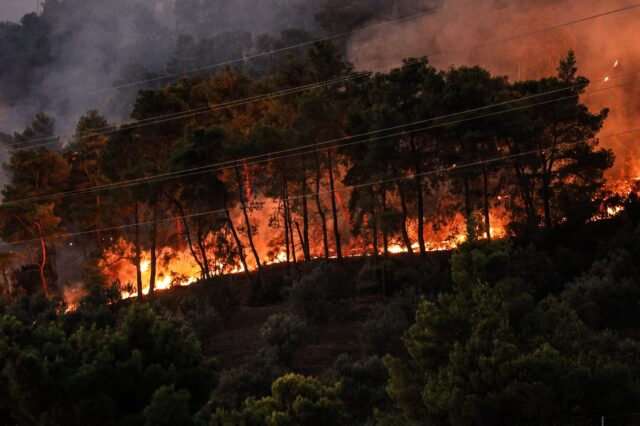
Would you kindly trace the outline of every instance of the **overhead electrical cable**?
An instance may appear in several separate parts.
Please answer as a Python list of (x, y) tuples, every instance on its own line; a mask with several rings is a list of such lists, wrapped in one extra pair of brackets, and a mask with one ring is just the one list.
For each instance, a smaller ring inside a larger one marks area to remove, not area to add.
[[(300, 199), (332, 194), (333, 193), (349, 191), (389, 183), (441, 174), (446, 174), (463, 169), (480, 166), (523, 157), (552, 150), (553, 148), (542, 148), (538, 149), (463, 164), (459, 165), (455, 165), (440, 169), (435, 169), (419, 173), (385, 179), (380, 179), (360, 184), (352, 185), (334, 189), (309, 193), (287, 198), (283, 201), (295, 201)], [(228, 211), (242, 210), (240, 206), (226, 209), (219, 209), (155, 220), (102, 228), (92, 230), (45, 237), (45, 239), (50, 240), (68, 239), (74, 237), (94, 234), (102, 232), (109, 232), (133, 228), (137, 226), (142, 226), (155, 225), (185, 219), (201, 217), (216, 214), (222, 214)], [(0, 247), (5, 246), (17, 246), (30, 243), (40, 242), (40, 238), (18, 240), (13, 242), (0, 243)], [(589, 143), (591, 139), (574, 142), (558, 144), (555, 148), (561, 147), (566, 148), (580, 145), (585, 143)], [(640, 128), (625, 131), (615, 134), (607, 135), (600, 138), (601, 139), (619, 136), (636, 132), (640, 132)]]
[[(536, 103), (497, 111), (481, 115), (449, 121), (415, 129), (414, 126), (472, 113), (565, 91), (580, 89), (584, 84), (575, 85), (481, 107), (441, 116), (420, 120), (405, 124), (311, 144), (247, 157), (171, 172), (107, 184), (90, 188), (86, 188), (27, 198), (0, 203), (0, 207), (12, 206), (30, 202), (38, 202), (61, 198), (68, 196), (85, 194), (166, 180), (175, 179), (233, 168), (242, 165), (250, 165), (319, 152), (328, 148), (308, 149), (331, 145), (341, 142), (380, 134), (391, 131), (399, 131), (393, 134), (385, 134), (379, 137), (360, 140), (340, 145), (345, 146), (370, 142), (427, 130), (454, 125), (475, 120), (496, 116), (516, 111), (554, 103), (582, 96), (586, 96), (624, 86), (640, 81), (640, 78), (632, 81), (591, 91), (586, 93), (569, 95)], [(290, 154), (283, 157), (273, 157), (281, 154)]]
[[(189, 70), (161, 75), (146, 79), (138, 80), (125, 83), (114, 86), (82, 92), (74, 93), (54, 100), (54, 102), (66, 100), (80, 97), (96, 95), (127, 88), (185, 76), (226, 66), (249, 61), (249, 60), (293, 50), (323, 42), (337, 39), (376, 28), (389, 25), (408, 21), (432, 14), (432, 10), (403, 17), (376, 23), (353, 30), (333, 35), (314, 39), (306, 42), (299, 43), (275, 49), (248, 54), (242, 57), (207, 65)], [(10, 109), (19, 109), (27, 107), (27, 105), (19, 105)]]
[[(311, 84), (297, 88), (284, 89), (270, 94), (258, 95), (254, 97), (230, 101), (225, 104), (203, 107), (165, 115), (143, 119), (145, 123), (139, 126), (158, 124), (174, 120), (188, 118), (216, 110), (210, 108), (227, 108), (242, 105), (246, 102), (254, 102), (268, 99), (274, 96), (278, 97), (293, 93), (299, 93), (295, 89), (303, 91), (334, 84), (368, 75), (372, 71), (364, 71), (332, 80)], [(454, 53), (483, 48), (528, 37), (534, 35), (573, 25), (615, 14), (629, 11), (640, 7), (640, 3), (621, 8), (610, 10), (605, 12), (546, 27), (505, 38), (499, 39), (469, 47), (452, 51)], [(93, 130), (109, 130), (102, 134), (110, 134), (131, 129), (138, 121), (120, 124), (123, 128), (119, 129), (117, 124), (101, 129)], [(50, 140), (53, 145), (62, 137), (73, 137), (77, 135), (58, 135), (49, 137), (33, 139), (16, 143), (28, 146), (29, 143)], [(429, 57), (440, 56), (448, 51), (438, 51), (426, 56)], [(146, 123), (147, 120), (155, 119), (167, 118), (166, 119), (151, 123)], [(408, 61), (408, 65), (422, 60), (423, 59)], [(93, 133), (83, 137), (96, 137)], [(378, 69), (385, 69), (389, 67), (381, 67)], [(236, 106), (235, 102), (241, 102)]]

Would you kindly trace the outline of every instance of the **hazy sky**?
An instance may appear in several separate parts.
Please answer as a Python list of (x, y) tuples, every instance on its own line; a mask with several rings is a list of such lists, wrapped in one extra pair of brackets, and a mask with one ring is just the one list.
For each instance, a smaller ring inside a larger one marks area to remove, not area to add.
[(16, 21), (20, 19), (23, 15), (27, 13), (35, 10), (36, 4), (36, 0), (0, 0), (0, 21)]

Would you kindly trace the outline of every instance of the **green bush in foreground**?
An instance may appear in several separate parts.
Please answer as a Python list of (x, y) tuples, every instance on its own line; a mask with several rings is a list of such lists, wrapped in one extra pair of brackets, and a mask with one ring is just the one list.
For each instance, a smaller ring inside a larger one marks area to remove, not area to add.
[(213, 392), (209, 409), (223, 408), (228, 410), (238, 408), (244, 403), (246, 399), (251, 397), (260, 398), (269, 395), (271, 386), (276, 379), (283, 374), (283, 370), (271, 352), (263, 351), (239, 366), (235, 368), (224, 370), (220, 375), (217, 386)]
[(316, 379), (293, 374), (288, 374), (274, 381), (272, 388), (272, 395), (258, 400), (252, 399), (247, 400), (241, 410), (228, 412), (223, 410), (218, 410), (211, 419), (210, 426), (230, 426), (234, 425), (271, 426), (322, 426), (333, 425), (337, 426), (350, 424), (346, 415), (344, 404), (338, 397), (340, 386), (338, 385), (331, 387), (324, 386)]
[(270, 317), (261, 329), (261, 335), (268, 345), (269, 349), (273, 351), (280, 362), (285, 365), (290, 365), (296, 351), (301, 348), (308, 339), (311, 330), (305, 321), (296, 316), (277, 314)]
[(177, 408), (190, 415), (205, 403), (215, 383), (215, 362), (203, 355), (199, 343), (194, 335), (157, 316), (149, 307), (135, 305), (130, 308), (117, 328), (81, 328), (67, 335), (59, 323), (41, 325), (23, 324), (14, 318), (6, 316), (0, 319), (0, 381), (2, 388), (0, 395), (0, 413), (5, 413), (17, 424), (76, 425), (140, 425), (157, 415), (159, 404), (169, 401)]
[(333, 264), (322, 264), (296, 282), (291, 289), (289, 295), (290, 302), (294, 311), (311, 324), (325, 324), (343, 315), (341, 301), (353, 294), (353, 285), (346, 280), (340, 270)]
[[(552, 420), (574, 416), (596, 416), (605, 413), (633, 412), (640, 397), (640, 368), (637, 361), (640, 351), (638, 342), (591, 330), (582, 323), (574, 311), (551, 296), (537, 302), (519, 279), (506, 278), (492, 286), (477, 281), (474, 276), (482, 276), (484, 267), (496, 265), (468, 258), (467, 264), (454, 259), (454, 272), (456, 278), (454, 294), (441, 294), (436, 302), (423, 301), (418, 311), (415, 324), (410, 327), (404, 338), (409, 356), (407, 360), (387, 356), (385, 361), (390, 373), (389, 394), (406, 416), (420, 424), (435, 425), (508, 425)], [(500, 247), (500, 256), (508, 260), (510, 252)], [(499, 259), (488, 252), (489, 256), (477, 256), (476, 259)], [(457, 256), (466, 256), (464, 247)], [(488, 246), (487, 251), (496, 249)]]
[(153, 395), (151, 403), (144, 409), (145, 426), (189, 426), (193, 424), (189, 410), (189, 402), (190, 396), (188, 392), (184, 390), (177, 391), (171, 386), (163, 386), (156, 391)]

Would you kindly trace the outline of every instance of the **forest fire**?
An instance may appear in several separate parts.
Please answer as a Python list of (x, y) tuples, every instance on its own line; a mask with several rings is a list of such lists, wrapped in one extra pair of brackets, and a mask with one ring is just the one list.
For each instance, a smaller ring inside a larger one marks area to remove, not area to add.
[[(400, 68), (363, 78), (362, 91), (347, 90), (347, 84), (299, 96), (264, 97), (263, 90), (291, 90), (288, 82), (275, 82), (267, 89), (240, 69), (228, 68), (206, 79), (192, 78), (154, 90), (154, 99), (140, 95), (134, 111), (154, 111), (135, 119), (153, 121), (156, 113), (185, 114), (184, 121), (163, 120), (155, 125), (133, 127), (130, 134), (94, 136), (98, 130), (112, 127), (96, 110), (81, 118), (82, 131), (70, 139), (74, 147), (67, 157), (50, 152), (34, 160), (17, 158), (11, 171), (16, 176), (29, 176), (31, 164), (56, 165), (44, 190), (39, 184), (31, 193), (50, 195), (68, 187), (77, 197), (51, 204), (35, 203), (35, 212), (22, 218), (19, 209), (10, 212), (23, 223), (35, 217), (35, 232), (7, 233), (8, 240), (38, 239), (33, 251), (41, 282), (46, 290), (47, 234), (57, 237), (72, 229), (86, 235), (103, 227), (114, 230), (115, 243), (92, 236), (77, 244), (99, 254), (99, 266), (109, 283), (119, 283), (125, 298), (192, 284), (199, 280), (227, 274), (259, 271), (265, 265), (302, 263), (317, 259), (433, 252), (454, 249), (468, 239), (502, 239), (516, 229), (550, 227), (574, 218), (583, 222), (616, 216), (621, 209), (614, 201), (583, 207), (639, 191), (631, 138), (600, 143), (597, 136), (629, 128), (626, 118), (637, 116), (637, 108), (604, 110), (626, 89), (614, 83), (634, 61), (631, 52), (616, 51), (588, 67), (586, 74), (595, 83), (590, 87), (573, 49), (562, 58), (548, 58), (540, 65), (535, 57), (513, 61), (510, 49), (503, 57), (507, 78), (479, 66), (438, 67), (427, 58), (406, 62)], [(328, 72), (327, 81), (352, 78), (353, 68), (329, 47), (317, 46), (310, 58), (303, 58), (310, 74), (304, 78), (316, 82), (319, 72)], [(178, 176), (147, 187), (124, 186), (122, 195), (97, 190), (142, 176)], [(234, 105), (192, 117), (190, 108), (204, 100), (195, 94), (206, 94), (207, 105)], [(42, 114), (16, 141), (49, 123)], [(169, 105), (178, 98), (183, 111), (156, 111), (157, 105)], [(21, 190), (4, 197), (18, 203)], [(316, 69), (321, 61), (333, 64), (330, 70)], [(497, 159), (516, 155), (506, 167)], [(250, 159), (263, 157), (267, 151), (269, 160), (255, 163)], [(238, 100), (257, 98), (262, 101), (245, 103)], [(590, 96), (596, 93), (613, 93), (604, 97)], [(114, 134), (127, 129), (115, 126)], [(230, 167), (210, 168), (219, 163)], [(558, 49), (567, 41), (558, 39)], [(33, 181), (40, 182), (39, 169)], [(23, 189), (23, 181), (13, 187)]]
[(640, 425), (640, 97), (640, 0), (210, 0), (35, 0), (1, 0), (0, 11), (0, 164), (0, 371), (0, 425), (297, 425), (301, 426), (432, 425)]
[[(189, 286), (202, 278), (201, 269), (192, 254), (181, 241), (177, 247), (165, 247), (159, 251), (154, 289), (160, 291), (182, 286)], [(112, 249), (106, 252), (100, 266), (110, 284), (119, 283), (122, 290), (121, 295), (124, 299), (137, 296), (136, 286), (137, 274), (134, 258), (134, 246), (121, 239)], [(453, 214), (450, 218), (440, 218), (438, 222), (428, 223), (425, 229), (425, 245), (428, 252), (444, 251), (454, 249), (469, 239), (465, 216), (458, 212)], [(273, 265), (304, 261), (304, 253), (302, 247), (296, 244), (296, 254), (277, 249), (277, 238), (273, 241), (262, 241), (254, 236), (258, 247), (276, 247), (266, 259), (263, 265)], [(612, 179), (602, 188), (607, 198), (618, 197), (625, 198), (633, 193), (640, 194), (640, 178), (628, 178), (626, 179)], [(508, 225), (511, 220), (505, 206), (501, 205), (490, 209), (490, 238), (499, 239), (508, 236)], [(365, 238), (349, 236), (343, 249), (343, 257), (374, 256), (373, 244)], [(386, 246), (378, 245), (377, 256), (407, 254), (409, 248), (395, 237)], [(148, 294), (151, 275), (150, 266), (150, 255), (148, 251), (141, 252), (140, 271), (144, 295)], [(616, 216), (624, 209), (619, 205), (605, 205), (605, 210), (593, 216), (592, 221), (608, 219)], [(219, 264), (214, 275), (244, 273), (244, 268), (238, 260), (232, 265)], [(419, 251), (417, 239), (417, 221), (411, 218), (406, 225), (412, 242), (411, 251), (415, 253)], [(317, 243), (311, 245), (311, 260), (323, 259), (321, 244)], [(257, 222), (266, 222), (256, 216), (270, 216), (269, 212), (252, 213)], [(339, 210), (343, 215), (342, 220), (349, 221), (348, 211), (344, 205)], [(255, 262), (247, 259), (250, 272), (256, 272), (258, 268)], [(478, 239), (487, 239), (486, 231), (478, 230), (476, 234)], [(496, 197), (500, 203), (504, 203), (509, 196), (505, 195)], [(337, 258), (334, 250), (330, 249), (330, 258)], [(178, 220), (177, 233), (183, 232)], [(266, 203), (274, 207), (278, 203)]]
[[(176, 247), (165, 247), (159, 250), (154, 287), (154, 291), (164, 291), (175, 287), (188, 286), (202, 279), (200, 268), (192, 253), (181, 243)], [(99, 265), (109, 285), (118, 284), (121, 289), (121, 298), (126, 299), (139, 296), (136, 289), (137, 269), (135, 265), (135, 250), (133, 245), (120, 239), (113, 247), (105, 252)], [(438, 226), (428, 226), (425, 235), (425, 245), (428, 252), (453, 250), (468, 239), (464, 216), (459, 213)], [(371, 256), (375, 254), (371, 243), (359, 238), (351, 237), (343, 248), (343, 257), (354, 257)], [(507, 235), (506, 226), (508, 222), (504, 209), (495, 208), (491, 215), (491, 238), (501, 239)], [(148, 295), (150, 290), (151, 268), (150, 251), (142, 250), (140, 258), (140, 277), (144, 295)], [(391, 242), (386, 248), (379, 246), (377, 256), (405, 254), (410, 250), (400, 242)], [(245, 273), (244, 267), (238, 262), (233, 265), (219, 265), (216, 275)], [(287, 253), (283, 250), (269, 256), (263, 265), (287, 264)], [(319, 260), (323, 258), (321, 244), (311, 247), (311, 260)], [(408, 229), (413, 240), (417, 239), (417, 224), (415, 220), (409, 220)], [(295, 256), (298, 261), (303, 261), (304, 255), (302, 248), (297, 246)], [(411, 251), (415, 253), (419, 251), (419, 243), (411, 243)], [(257, 272), (255, 261), (248, 263), (250, 272)], [(257, 239), (256, 243), (261, 247), (269, 245)], [(330, 250), (330, 259), (337, 258), (334, 250)], [(481, 233), (478, 238), (487, 239), (486, 233)], [(291, 252), (289, 262), (294, 260)], [(346, 208), (341, 210), (345, 215)], [(178, 226), (178, 232), (182, 227)]]
[[(137, 269), (133, 260), (133, 246), (121, 240), (114, 248), (105, 252), (99, 266), (110, 284), (119, 283), (121, 290), (121, 294), (124, 299), (137, 296), (136, 286), (137, 276)], [(200, 278), (197, 265), (187, 250), (180, 251), (169, 248), (164, 248), (157, 266), (155, 286), (155, 290), (165, 290), (178, 286), (188, 286)], [(150, 266), (150, 254), (147, 250), (141, 254), (140, 267), (141, 278), (143, 285), (143, 294), (148, 294), (151, 275)]]

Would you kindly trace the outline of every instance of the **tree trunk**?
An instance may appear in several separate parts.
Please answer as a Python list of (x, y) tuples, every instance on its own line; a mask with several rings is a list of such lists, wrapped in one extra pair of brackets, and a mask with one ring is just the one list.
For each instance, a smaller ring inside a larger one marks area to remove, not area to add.
[(282, 188), (282, 194), (283, 224), (285, 244), (286, 258), (287, 267), (290, 268), (291, 259), (289, 238), (288, 215), (288, 186), (284, 172), (283, 171), (282, 181), (283, 179)]
[(332, 210), (333, 218), (333, 224), (335, 240), (336, 248), (336, 254), (339, 261), (342, 261), (342, 257), (341, 242), (339, 226), (337, 210), (335, 194), (335, 186), (333, 168), (332, 152), (330, 148), (328, 151), (328, 167), (330, 183), (331, 199)]
[(291, 259), (290, 247), (289, 238), (288, 213), (288, 207), (287, 194), (285, 189), (283, 199), (283, 218), (284, 236), (285, 242), (286, 258), (286, 262), (289, 268), (290, 267)]
[(240, 172), (240, 170), (238, 166), (235, 167), (236, 176), (238, 187), (238, 192), (240, 200), (241, 205), (241, 209), (244, 215), (245, 225), (247, 229), (247, 233), (249, 244), (256, 262), (259, 273), (262, 269), (260, 258), (255, 246), (253, 239), (251, 223), (248, 213), (247, 208), (246, 201), (244, 195), (242, 178)]
[(139, 215), (139, 210), (138, 203), (135, 203), (135, 251), (134, 262), (136, 269), (136, 281), (137, 297), (139, 301), (142, 301), (143, 297), (142, 271), (141, 270), (141, 255), (140, 238)]
[(201, 262), (195, 251), (192, 240), (191, 235), (190, 229), (183, 206), (177, 199), (173, 197), (168, 194), (165, 194), (169, 200), (175, 204), (178, 209), (184, 228), (184, 234), (186, 235), (189, 248), (192, 256), (198, 265), (201, 271), (202, 278), (208, 278), (203, 262)]
[(515, 169), (518, 189), (524, 205), (527, 218), (528, 227), (530, 231), (533, 231), (536, 226), (536, 212), (534, 203), (533, 198), (531, 194), (530, 188), (526, 181), (525, 173), (521, 166), (517, 165), (516, 164)]
[(2, 268), (2, 271), (1, 271), (5, 287), (6, 287), (8, 292), (11, 293), (12, 289), (11, 290), (11, 285), (7, 273), (6, 269)]
[[(297, 220), (295, 223), (295, 225), (298, 235), (299, 240), (300, 238), (301, 244), (302, 246), (303, 244), (303, 252), (304, 250), (304, 244), (302, 243), (303, 239), (303, 235), (299, 224)], [(305, 257), (305, 261), (309, 262), (307, 261)]]
[(311, 258), (310, 250), (309, 233), (308, 201), (307, 186), (306, 163), (306, 157), (303, 156), (302, 161), (302, 171), (303, 175), (302, 180), (302, 198), (303, 224), (303, 231), (301, 237), (302, 246), (306, 262), (310, 262)]
[[(150, 236), (150, 264), (149, 271), (150, 269), (149, 286), (149, 295), (153, 296), (155, 292), (156, 277), (157, 267), (157, 253), (156, 249), (157, 245), (157, 225), (155, 222), (152, 226)], [(154, 217), (155, 220), (155, 214)]]
[(294, 265), (297, 269), (297, 258), (293, 228), (293, 222), (290, 205), (289, 206), (289, 202), (287, 199), (288, 229), (290, 237), (291, 252)]
[[(402, 219), (401, 230), (403, 241), (407, 251), (410, 255), (414, 254), (407, 227), (408, 217), (408, 210), (404, 190), (401, 182), (397, 182), (397, 187), (401, 205)], [(393, 173), (395, 178), (399, 178), (396, 168), (392, 166)]]
[(550, 229), (552, 225), (551, 211), (550, 202), (551, 197), (550, 184), (548, 174), (543, 175), (543, 185), (542, 189), (544, 212), (544, 216), (545, 228)]
[(405, 196), (404, 191), (401, 189), (399, 184), (399, 196), (401, 204), (402, 216), (402, 223), (401, 230), (403, 239), (407, 252), (411, 255), (415, 254), (414, 253), (411, 241), (409, 236), (407, 227), (408, 217), (408, 210)]
[[(382, 230), (383, 244), (383, 252), (385, 257), (388, 257), (389, 253), (388, 234), (388, 230), (386, 224), (385, 225)], [(386, 211), (387, 207), (386, 196), (386, 185), (383, 185), (382, 191), (382, 204), (383, 212)]]
[(43, 287), (43, 291), (46, 298), (49, 299), (49, 292), (48, 285), (45, 273), (45, 269), (47, 261), (47, 254), (46, 243), (44, 238), (42, 234), (42, 228), (38, 225), (40, 235), (41, 253), (41, 261), (39, 265), (39, 269), (41, 282)]
[(208, 232), (203, 235), (202, 232), (202, 227), (199, 220), (198, 222), (197, 237), (197, 243), (202, 257), (202, 261), (204, 278), (210, 278), (212, 275), (209, 267), (209, 263), (205, 245), (204, 241)]
[(246, 273), (250, 277), (250, 272), (247, 264), (245, 255), (244, 251), (244, 247), (239, 237), (233, 222), (227, 202), (225, 197), (224, 202), (225, 213), (228, 225), (230, 229), (238, 250), (238, 254), (240, 258), (241, 263)]
[(415, 177), (414, 179), (417, 202), (418, 240), (420, 253), (423, 257), (426, 253), (426, 246), (424, 238), (424, 203), (422, 183), (422, 173), (416, 144), (413, 136), (410, 136), (410, 143), (414, 160), (414, 169)]
[(483, 169), (483, 184), (484, 206), (484, 212), (485, 232), (487, 240), (491, 241), (492, 236), (491, 235), (490, 210), (489, 200), (488, 179), (488, 172), (486, 166)]
[(471, 204), (470, 181), (468, 176), (463, 177), (464, 192), (464, 196), (465, 216), (467, 228), (467, 234), (469, 240), (475, 240), (475, 232), (472, 219), (473, 209)]
[(373, 254), (374, 258), (377, 258), (379, 254), (378, 239), (378, 231), (377, 220), (374, 209), (372, 207), (371, 214), (371, 226), (372, 236)]
[(317, 210), (321, 220), (321, 224), (323, 237), (324, 253), (325, 258), (328, 259), (329, 257), (329, 252), (328, 235), (327, 228), (326, 217), (321, 201), (320, 197), (320, 193), (321, 171), (319, 158), (317, 153), (315, 157), (316, 163), (316, 184), (314, 198), (315, 198)]

